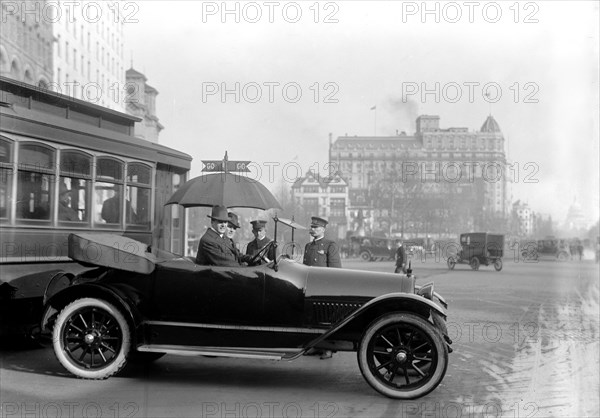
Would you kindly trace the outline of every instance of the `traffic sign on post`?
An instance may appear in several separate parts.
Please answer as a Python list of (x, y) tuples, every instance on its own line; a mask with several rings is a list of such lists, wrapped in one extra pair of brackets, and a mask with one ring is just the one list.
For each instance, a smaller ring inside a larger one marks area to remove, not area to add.
[(227, 151), (223, 160), (202, 160), (204, 167), (201, 172), (251, 172), (248, 168), (250, 161), (228, 161)]

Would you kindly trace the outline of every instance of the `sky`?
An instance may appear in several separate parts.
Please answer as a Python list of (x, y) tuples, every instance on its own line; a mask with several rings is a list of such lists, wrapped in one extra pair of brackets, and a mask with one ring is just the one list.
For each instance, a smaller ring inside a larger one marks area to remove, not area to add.
[(157, 115), (165, 128), (160, 135), (160, 143), (192, 155), (191, 177), (201, 174), (203, 160), (220, 160), (227, 150), (230, 160), (250, 160), (260, 169), (255, 176), (270, 189), (311, 169), (325, 173), (328, 160), (329, 136), (391, 136), (403, 131), (412, 136), (417, 115), (440, 115), (440, 128), (462, 127), (478, 131), (489, 114), (495, 118), (504, 134), (510, 167), (504, 175), (511, 179), (512, 199), (527, 202), (532, 209), (562, 222), (574, 200), (581, 206), (587, 219), (597, 221), (599, 216), (599, 1), (472, 2), (340, 1), (257, 2), (143, 1), (127, 2), (125, 32), (126, 63), (145, 74), (149, 84), (158, 89)]

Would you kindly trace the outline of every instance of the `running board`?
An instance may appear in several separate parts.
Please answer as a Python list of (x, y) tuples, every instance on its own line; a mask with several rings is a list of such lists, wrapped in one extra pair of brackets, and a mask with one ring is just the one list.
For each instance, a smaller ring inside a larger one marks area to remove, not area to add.
[(142, 345), (137, 347), (137, 351), (144, 352), (153, 352), (177, 355), (182, 356), (208, 356), (225, 357), (274, 360), (292, 360), (304, 354), (305, 350), (301, 349), (269, 348), (233, 348), (194, 346), (160, 345)]

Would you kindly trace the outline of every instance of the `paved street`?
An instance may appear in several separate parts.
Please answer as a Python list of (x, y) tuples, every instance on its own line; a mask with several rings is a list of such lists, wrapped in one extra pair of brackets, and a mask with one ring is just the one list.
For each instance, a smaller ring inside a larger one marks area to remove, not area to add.
[[(503, 271), (497, 272), (490, 266), (473, 272), (467, 265), (458, 265), (450, 272), (444, 263), (429, 259), (412, 262), (420, 285), (434, 280), (437, 290), (450, 304), (448, 323), (454, 348), (445, 379), (432, 393), (418, 400), (402, 402), (385, 398), (371, 389), (361, 376), (354, 353), (337, 353), (330, 361), (307, 356), (292, 362), (166, 356), (149, 367), (130, 367), (122, 374), (104, 381), (84, 381), (69, 376), (55, 359), (51, 349), (18, 349), (4, 345), (1, 352), (0, 387), (1, 417), (49, 416), (132, 417), (194, 416), (213, 417), (297, 416), (314, 417), (379, 416), (491, 417), (599, 416), (599, 266), (590, 260), (581, 261), (524, 263), (506, 260)], [(393, 271), (392, 262), (368, 262), (343, 260), (347, 268)]]

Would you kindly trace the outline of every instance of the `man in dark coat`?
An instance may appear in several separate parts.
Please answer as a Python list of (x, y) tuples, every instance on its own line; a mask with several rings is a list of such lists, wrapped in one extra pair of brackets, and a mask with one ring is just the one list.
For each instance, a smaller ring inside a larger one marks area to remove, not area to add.
[(319, 217), (312, 217), (311, 219), (310, 234), (313, 239), (305, 245), (303, 264), (310, 266), (341, 268), (340, 252), (337, 243), (324, 237), (325, 231), (328, 221)]
[(398, 247), (395, 254), (396, 264), (395, 273), (406, 273), (406, 268), (407, 256), (402, 241), (398, 241)]
[(233, 253), (240, 264), (245, 263), (250, 261), (251, 257), (247, 255), (243, 254), (239, 251), (238, 244), (234, 240), (235, 231), (240, 228), (238, 216), (232, 212), (228, 213), (229, 220), (226, 231), (226, 235), (230, 242), (230, 248)]
[[(261, 220), (255, 220), (251, 222), (252, 226), (252, 232), (256, 238), (248, 244), (246, 250), (246, 255), (253, 257), (257, 254), (259, 250), (272, 241), (271, 239), (266, 236), (266, 225), (267, 221)], [(275, 259), (275, 248), (271, 247), (265, 255), (269, 262)], [(256, 263), (261, 264), (264, 260), (260, 260)]]
[(196, 264), (207, 265), (239, 267), (239, 262), (231, 247), (231, 241), (226, 235), (229, 218), (226, 206), (213, 206), (211, 215), (207, 215), (211, 220), (211, 226), (202, 237), (199, 242), (198, 251), (196, 259)]

